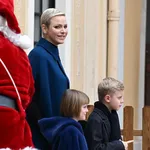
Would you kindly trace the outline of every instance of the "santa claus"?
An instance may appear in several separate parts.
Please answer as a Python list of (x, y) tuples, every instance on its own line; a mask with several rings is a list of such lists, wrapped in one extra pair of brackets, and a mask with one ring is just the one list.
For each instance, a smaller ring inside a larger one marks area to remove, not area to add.
[(26, 121), (26, 117), (25, 110), (30, 102), (32, 96), (34, 92), (34, 84), (31, 69), (27, 55), (23, 49), (27, 49), (30, 45), (29, 40), (26, 36), (22, 36), (20, 33), (20, 29), (16, 18), (14, 14), (14, 7), (13, 0), (0, 0), (0, 148), (6, 148), (6, 147), (17, 150), (21, 148), (24, 148), (28, 146), (32, 147), (33, 146), (31, 133), (28, 125)]

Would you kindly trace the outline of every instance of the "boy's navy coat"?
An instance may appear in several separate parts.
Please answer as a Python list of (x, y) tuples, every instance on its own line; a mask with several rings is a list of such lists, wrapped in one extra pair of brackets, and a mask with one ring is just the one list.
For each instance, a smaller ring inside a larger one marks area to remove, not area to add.
[(36, 147), (42, 149), (43, 147), (44, 146), (40, 146), (42, 142), (41, 143), (40, 137), (41, 137), (40, 133), (38, 134), (37, 120), (47, 117), (58, 116), (60, 115), (60, 104), (62, 96), (65, 90), (69, 88), (69, 81), (66, 75), (60, 60), (59, 56), (58, 47), (52, 44), (43, 38), (41, 38), (34, 49), (30, 52), (29, 57), (30, 62), (32, 67), (32, 71), (35, 82), (35, 93), (31, 104), (28, 108), (27, 113), (27, 118), (31, 128), (33, 136), (33, 140)]
[(40, 120), (39, 123), (40, 128), (41, 132), (47, 140), (51, 146), (51, 149), (54, 150), (88, 150), (86, 141), (84, 136), (83, 133), (81, 125), (76, 121), (70, 118), (62, 117), (54, 117), (50, 118), (45, 118)]

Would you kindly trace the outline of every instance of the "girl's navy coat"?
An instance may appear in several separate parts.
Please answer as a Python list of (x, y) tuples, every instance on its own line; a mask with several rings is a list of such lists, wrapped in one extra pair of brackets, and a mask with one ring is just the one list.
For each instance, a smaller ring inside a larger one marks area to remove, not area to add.
[(59, 54), (58, 47), (52, 44), (43, 38), (41, 38), (34, 49), (30, 52), (29, 57), (30, 62), (32, 67), (32, 71), (35, 82), (35, 94), (34, 94), (32, 102), (27, 111), (27, 118), (30, 125), (32, 131), (33, 139), (35, 146), (38, 148), (44, 149), (42, 142), (41, 136), (39, 132), (39, 129), (37, 124), (37, 120), (47, 117), (58, 116), (60, 115), (60, 104), (62, 96), (65, 90), (69, 88), (69, 81), (66, 75), (60, 60)]
[(51, 149), (54, 150), (88, 150), (85, 138), (84, 137), (81, 125), (76, 121), (70, 118), (62, 117), (53, 117), (51, 118), (45, 118), (39, 121), (39, 125), (41, 130), (41, 132), (47, 140), (51, 146)]

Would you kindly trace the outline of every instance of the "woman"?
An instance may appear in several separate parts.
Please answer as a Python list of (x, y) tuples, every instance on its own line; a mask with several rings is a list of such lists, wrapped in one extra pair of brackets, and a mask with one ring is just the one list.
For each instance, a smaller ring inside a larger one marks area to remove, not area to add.
[(56, 117), (46, 118), (39, 120), (39, 124), (41, 131), (41, 132), (49, 143), (49, 146), (50, 144), (52, 150), (88, 150), (85, 138), (84, 137), (81, 125), (77, 122), (80, 120), (85, 120), (86, 118), (86, 113), (88, 112), (87, 105), (89, 103), (89, 99), (87, 95), (85, 93), (75, 90), (68, 90), (70, 89), (66, 90), (63, 96), (61, 106), (61, 113), (62, 117)]
[(63, 44), (68, 32), (67, 27), (66, 18), (64, 13), (56, 9), (52, 8), (51, 8), (44, 11), (41, 17), (41, 27), (43, 36), (39, 41), (34, 49), (30, 52), (29, 57), (35, 82), (35, 94), (34, 94), (32, 103), (29, 107), (27, 111), (27, 116), (32, 132), (33, 137), (33, 141), (36, 147), (40, 149), (47, 149), (46, 147), (42, 147), (46, 144), (39, 130), (39, 128), (37, 124), (37, 120), (46, 117), (59, 116), (60, 114), (60, 105), (62, 94), (63, 94), (65, 90), (69, 88), (69, 81), (61, 63), (61, 61), (59, 55), (58, 45)]

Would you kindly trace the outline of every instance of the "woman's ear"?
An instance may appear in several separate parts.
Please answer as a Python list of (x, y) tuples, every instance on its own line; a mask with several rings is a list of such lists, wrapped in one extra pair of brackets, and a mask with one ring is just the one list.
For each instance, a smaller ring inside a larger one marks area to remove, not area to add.
[(47, 26), (44, 24), (42, 24), (41, 27), (43, 34), (46, 34), (47, 32)]

